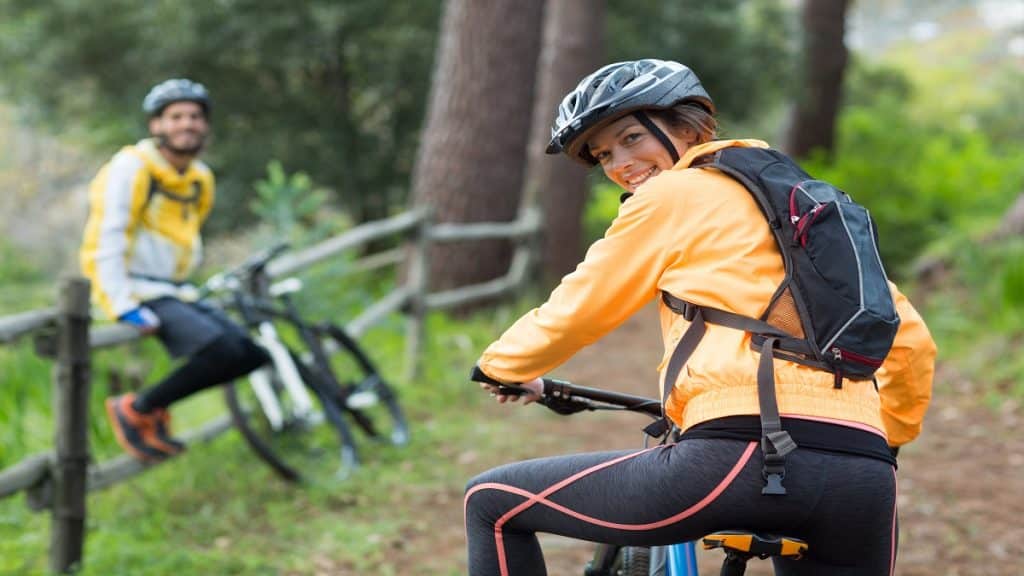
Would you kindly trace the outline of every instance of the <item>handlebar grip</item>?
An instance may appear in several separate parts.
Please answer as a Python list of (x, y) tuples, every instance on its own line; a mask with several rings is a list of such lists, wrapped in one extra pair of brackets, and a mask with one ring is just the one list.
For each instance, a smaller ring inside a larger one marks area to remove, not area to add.
[(505, 384), (492, 378), (486, 374), (476, 365), (472, 369), (470, 376), (471, 381), (496, 385), (503, 385)]
[(489, 384), (498, 386), (497, 394), (506, 395), (521, 396), (530, 392), (526, 389), (522, 388), (515, 384), (501, 382), (492, 378), (483, 372), (478, 366), (474, 366), (470, 375), (470, 380), (476, 382)]

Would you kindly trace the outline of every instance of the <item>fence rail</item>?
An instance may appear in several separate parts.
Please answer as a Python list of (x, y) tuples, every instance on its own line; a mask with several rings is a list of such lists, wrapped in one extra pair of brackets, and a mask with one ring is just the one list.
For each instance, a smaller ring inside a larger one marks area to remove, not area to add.
[(42, 328), (52, 325), (57, 317), (57, 310), (53, 308), (38, 310), (33, 310), (0, 318), (0, 343), (10, 343), (25, 335), (30, 334)]
[[(80, 278), (68, 278), (61, 283), (57, 306), (0, 317), (0, 346), (32, 335), (37, 354), (54, 359), (55, 450), (29, 456), (0, 472), (0, 500), (25, 492), (30, 509), (51, 512), (50, 570), (63, 573), (80, 567), (85, 535), (85, 494), (125, 481), (151, 467), (124, 454), (104, 462), (91, 464), (88, 442), (88, 407), (92, 351), (126, 344), (141, 338), (137, 330), (125, 325), (90, 325), (89, 282)], [(524, 284), (533, 254), (528, 241), (538, 233), (541, 220), (536, 212), (528, 210), (516, 221), (499, 223), (433, 224), (430, 209), (416, 209), (384, 220), (362, 224), (342, 234), (285, 255), (269, 264), (267, 271), (272, 278), (291, 275), (357, 247), (398, 234), (406, 236), (405, 247), (369, 256), (355, 262), (349, 271), (364, 271), (407, 262), (405, 281), (344, 326), (356, 338), (394, 312), (406, 314), (406, 376), (411, 380), (417, 376), (425, 333), (424, 316), (430, 310), (443, 309), (508, 294)], [(518, 243), (506, 276), (480, 284), (429, 294), (428, 261), (430, 247), (435, 243), (507, 238)], [(213, 439), (232, 427), (226, 414), (181, 435), (188, 444)]]

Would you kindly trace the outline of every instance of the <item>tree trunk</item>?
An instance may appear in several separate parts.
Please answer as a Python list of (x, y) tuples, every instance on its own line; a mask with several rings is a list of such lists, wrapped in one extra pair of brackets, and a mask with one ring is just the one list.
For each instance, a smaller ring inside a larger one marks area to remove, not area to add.
[[(528, 131), (541, 26), (543, 0), (448, 0), (445, 8), (428, 112), (413, 178), (413, 198), (416, 205), (431, 205), (437, 222), (512, 221), (516, 216), (522, 187)], [(431, 287), (443, 289), (489, 280), (507, 274), (512, 247), (508, 241), (479, 241), (436, 246), (429, 256)]]
[(551, 127), (560, 99), (586, 75), (594, 71), (603, 61), (604, 0), (549, 0), (546, 9), (543, 40), (538, 69), (538, 88), (535, 96), (528, 153), (524, 204), (539, 206), (543, 215), (542, 263), (543, 277), (551, 285), (573, 269), (582, 259), (582, 214), (587, 195), (587, 168), (567, 159), (564, 155), (550, 156), (544, 152), (551, 135)]
[(804, 158), (814, 149), (824, 149), (830, 156), (833, 150), (835, 126), (840, 103), (843, 77), (848, 58), (848, 52), (844, 42), (845, 20), (849, 0), (804, 0), (802, 8), (802, 20), (804, 33), (802, 82), (787, 132), (785, 148), (790, 155)]

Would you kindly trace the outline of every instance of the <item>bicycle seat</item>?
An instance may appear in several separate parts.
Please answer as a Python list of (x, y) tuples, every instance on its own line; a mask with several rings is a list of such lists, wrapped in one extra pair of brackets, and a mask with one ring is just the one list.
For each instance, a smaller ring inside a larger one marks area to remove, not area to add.
[(788, 536), (773, 534), (760, 534), (752, 532), (727, 530), (713, 533), (702, 538), (702, 545), (705, 550), (720, 548), (724, 550), (728, 556), (738, 556), (744, 560), (754, 557), (765, 559), (771, 557), (798, 559), (802, 557), (808, 549), (807, 543), (802, 540)]

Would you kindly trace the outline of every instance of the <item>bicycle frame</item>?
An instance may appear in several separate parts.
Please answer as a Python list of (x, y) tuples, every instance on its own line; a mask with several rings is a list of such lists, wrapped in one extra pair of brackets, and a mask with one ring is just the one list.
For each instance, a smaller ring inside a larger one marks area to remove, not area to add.
[(668, 555), (666, 566), (665, 576), (699, 576), (696, 555), (696, 545), (693, 541), (671, 545), (666, 547)]
[(234, 284), (239, 281), (235, 278), (225, 278), (223, 288), (231, 290), (234, 296), (234, 305), (247, 325), (253, 330), (253, 337), (271, 356), (271, 366), (258, 369), (249, 375), (249, 381), (260, 406), (272, 428), (276, 431), (280, 431), (284, 425), (285, 414), (271, 383), (272, 376), (271, 369), (277, 374), (291, 400), (293, 415), (302, 420), (315, 421), (313, 400), (287, 347), (283, 344), (273, 323), (260, 312), (257, 304), (245, 296)]
[[(288, 278), (272, 283), (266, 265), (287, 248), (287, 244), (278, 244), (252, 256), (239, 266), (211, 277), (200, 288), (200, 300), (214, 295), (215, 303), (238, 314), (254, 341), (267, 351), (270, 361), (265, 367), (250, 374), (248, 390), (242, 383), (231, 383), (225, 389), (226, 398), (236, 424), (253, 450), (285, 480), (295, 481), (304, 477), (291, 455), (291, 447), (276, 445), (277, 433), (304, 432), (308, 425), (327, 424), (338, 434), (341, 466), (336, 476), (342, 479), (359, 466), (356, 439), (345, 418), (349, 417), (373, 440), (385, 439), (379, 432), (386, 429), (388, 438), (393, 445), (406, 444), (410, 438), (407, 421), (394, 392), (379, 374), (369, 358), (341, 328), (329, 322), (311, 322), (303, 317), (291, 296), (303, 288), (299, 278)], [(339, 377), (338, 369), (359, 377), (351, 383)], [(238, 390), (245, 390), (244, 399), (239, 401)], [(300, 342), (293, 342), (292, 331)]]

